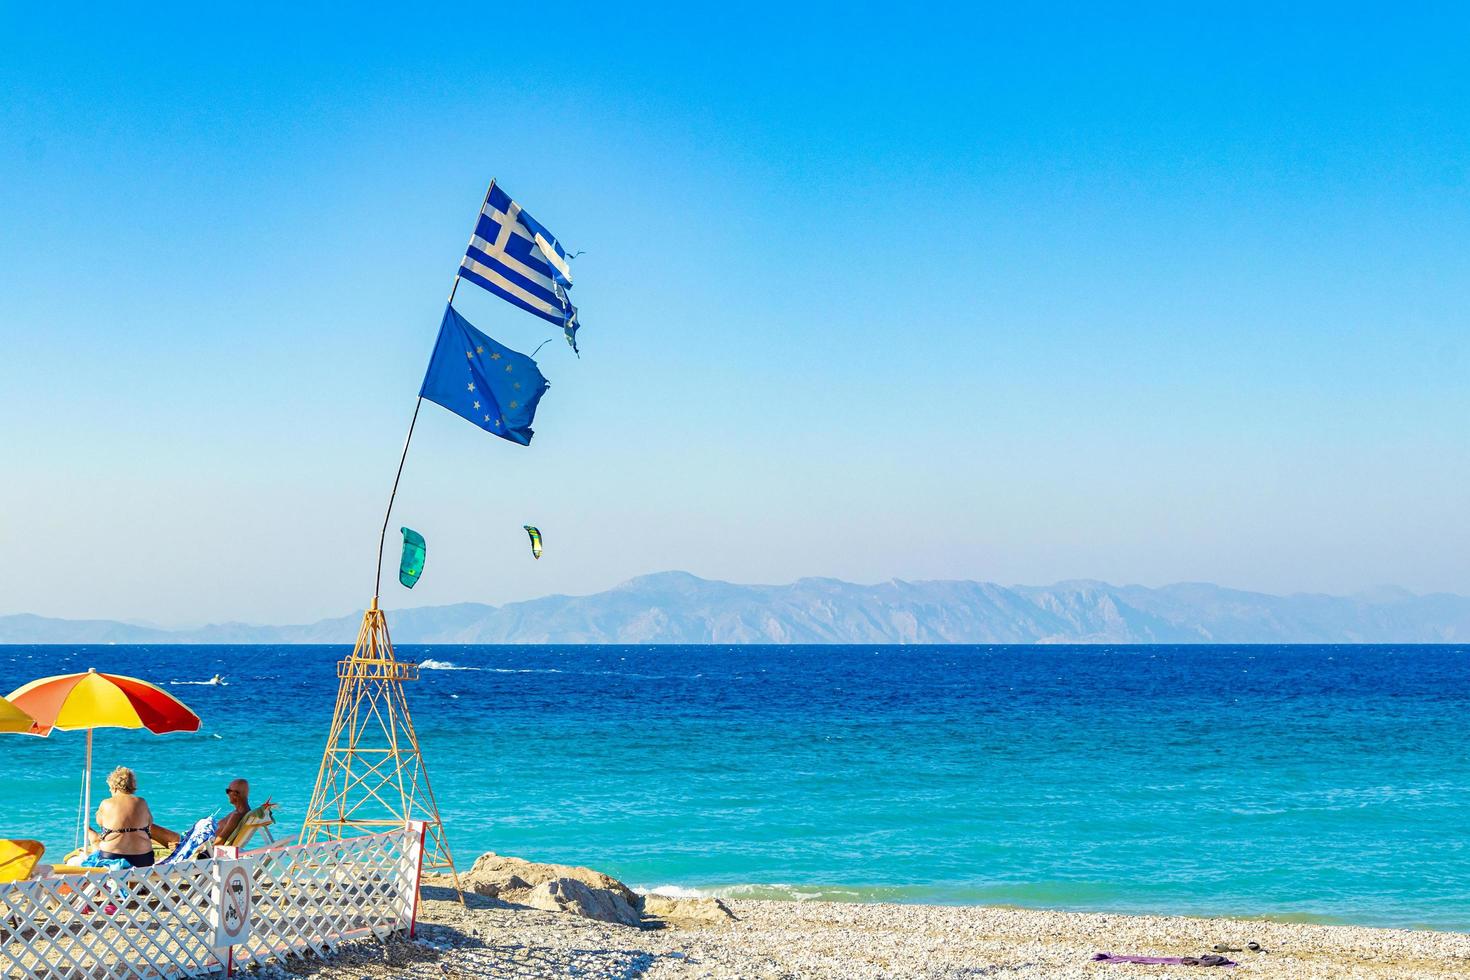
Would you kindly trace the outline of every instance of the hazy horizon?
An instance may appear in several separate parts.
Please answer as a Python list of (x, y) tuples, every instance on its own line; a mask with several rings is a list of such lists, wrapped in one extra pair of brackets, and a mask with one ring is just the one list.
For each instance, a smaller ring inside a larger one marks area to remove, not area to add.
[[(1452, 592), (1414, 592), (1397, 585), (1385, 583), (1350, 593), (1327, 593), (1298, 590), (1276, 593), (1236, 588), (1227, 584), (1203, 581), (1180, 581), (1151, 586), (1133, 582), (1115, 582), (1079, 577), (1066, 578), (1049, 583), (1005, 583), (967, 579), (903, 579), (896, 577), (870, 581), (852, 581), (826, 576), (807, 576), (784, 582), (744, 582), (707, 578), (679, 569), (670, 569), (632, 577), (609, 587), (614, 589), (648, 579), (691, 575), (702, 582), (741, 588), (783, 588), (813, 581), (832, 581), (860, 588), (876, 587), (896, 582), (918, 585), (950, 582), (994, 586), (1005, 589), (1035, 591), (1087, 585), (1122, 590), (1139, 588), (1160, 591), (1178, 587), (1199, 587), (1285, 599), (1314, 597), (1383, 601), (1395, 598), (1466, 597)], [(406, 592), (388, 593), (381, 605), (390, 613), (466, 604), (499, 607), (540, 599), (594, 597), (610, 590), (601, 589), (583, 593), (554, 592), (499, 602), (471, 598), (445, 603), (431, 603), (393, 600), (410, 598)], [(179, 621), (163, 622), (138, 618), (126, 619), (79, 614), (72, 616), (46, 618), (77, 621), (110, 621), (176, 632), (220, 624), (225, 621)], [(356, 617), (363, 607), (341, 610), (327, 610), (292, 621), (271, 621), (238, 618), (230, 621), (252, 626), (286, 626), (309, 625), (331, 620)], [(0, 617), (37, 614), (30, 610), (0, 609)]]
[[(1213, 582), (1256, 592), (1353, 595), (1390, 581), (1417, 593), (1470, 594), (1465, 314), (1470, 302), (1470, 82), (1461, 50), (1470, 12), (1395, 10), (1357, 21), (1332, 8), (1033, 12), (964, 8), (917, 16), (754, 5), (738, 12), (591, 10), (560, 20), (531, 68), (469, 58), (434, 10), (346, 20), (331, 12), (199, 12), (154, 20), (115, 10), (64, 20), (18, 6), (0, 11), (10, 56), (1, 60), (0, 429), (8, 466), (0, 487), (0, 602), (8, 612), (167, 623), (304, 622), (365, 606), (388, 489), (454, 270), (491, 176), (574, 251), (582, 359), (540, 322), (471, 288), (455, 304), (482, 331), (537, 358), (551, 384), (524, 450), (425, 404), (389, 531), (390, 573), (402, 524), (428, 538), (428, 567), (412, 594), (384, 574), (385, 605), (398, 607), (592, 593), (667, 567), (736, 582), (911, 580)], [(495, 36), (545, 36), (544, 12), (496, 11)], [(521, 525), (540, 526), (547, 553), (532, 561)]]

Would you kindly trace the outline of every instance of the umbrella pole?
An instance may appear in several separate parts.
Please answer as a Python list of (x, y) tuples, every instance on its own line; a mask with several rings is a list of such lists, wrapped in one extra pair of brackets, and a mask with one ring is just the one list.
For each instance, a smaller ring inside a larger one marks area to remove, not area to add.
[(84, 772), (78, 794), (78, 806), (74, 826), (74, 848), (79, 850), (82, 846), (83, 830), (85, 823), (85, 772)]
[(87, 846), (86, 829), (90, 826), (91, 814), (90, 806), (93, 736), (93, 729), (88, 727), (86, 737), (86, 758), (83, 782), (84, 790), (84, 804), (82, 826), (82, 840), (79, 846)]

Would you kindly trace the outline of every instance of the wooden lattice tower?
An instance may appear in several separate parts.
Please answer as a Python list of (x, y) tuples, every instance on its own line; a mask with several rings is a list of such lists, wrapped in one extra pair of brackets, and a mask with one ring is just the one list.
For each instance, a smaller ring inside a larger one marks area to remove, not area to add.
[(338, 663), (339, 688), (331, 727), (300, 840), (304, 843), (375, 833), (404, 825), (409, 819), (427, 822), (422, 869), (454, 872), (452, 858), (408, 708), (403, 682), (418, 680), (418, 665), (396, 659), (384, 616), (375, 599), (364, 616), (352, 655)]

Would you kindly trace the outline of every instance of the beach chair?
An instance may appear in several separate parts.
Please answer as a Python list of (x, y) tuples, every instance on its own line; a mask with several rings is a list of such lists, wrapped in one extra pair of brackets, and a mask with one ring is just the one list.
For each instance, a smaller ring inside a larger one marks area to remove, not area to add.
[[(37, 868), (45, 849), (41, 842), (27, 839), (0, 839), (0, 883), (18, 882), (29, 878)], [(0, 932), (7, 943), (18, 928), (20, 921), (16, 915), (7, 916), (0, 928)]]
[[(215, 815), (197, 820), (179, 839), (171, 849), (155, 841), (156, 867), (165, 867), (177, 863), (195, 859), (213, 846), (218, 826)], [(99, 907), (105, 914), (111, 914), (121, 907), (137, 907), (140, 900), (129, 885), (107, 880), (104, 887), (108, 893), (100, 898), (88, 888), (83, 890), (92, 897), (80, 901), (79, 910), (88, 915)], [(58, 865), (49, 869), (50, 873), (60, 875), (85, 875), (110, 870), (128, 870), (128, 862), (103, 860), (96, 852), (79, 852), (67, 856), (78, 863), (67, 865)], [(145, 883), (141, 900), (146, 907), (158, 907), (157, 899), (148, 894), (148, 887)], [(59, 890), (60, 895), (70, 895), (74, 891), (64, 884)]]
[(265, 803), (245, 814), (228, 839), (223, 844), (244, 850), (257, 833), (265, 837), (266, 844), (254, 850), (266, 850), (286, 846), (291, 842), (293, 838), (276, 839), (270, 829), (275, 823), (273, 811), (278, 805), (268, 799)]
[(31, 876), (45, 851), (44, 844), (38, 841), (25, 839), (0, 839), (0, 882), (22, 881)]
[(22, 881), (34, 877), (47, 877), (55, 875), (71, 875), (88, 873), (99, 868), (78, 863), (74, 860), (82, 857), (87, 853), (83, 850), (74, 851), (63, 859), (63, 863), (55, 864), (40, 863), (40, 858), (44, 855), (45, 845), (38, 841), (21, 839), (14, 840), (0, 839), (0, 882)]
[[(90, 876), (111, 870), (122, 870), (128, 867), (126, 860), (99, 860), (96, 853), (87, 854), (79, 852), (66, 858), (77, 863), (43, 864), (38, 859), (44, 852), (44, 845), (34, 841), (0, 841), (0, 882), (17, 882), (33, 877), (80, 879), (76, 887), (62, 882), (55, 887), (55, 899), (42, 898), (32, 927), (49, 919), (60, 905), (71, 905), (75, 911), (90, 915), (100, 907), (109, 914), (128, 897), (128, 887), (106, 880), (103, 886), (107, 891), (103, 901), (97, 901), (96, 891), (83, 882)], [(20, 926), (20, 917), (12, 915), (5, 919), (0, 931), (13, 938)], [(18, 851), (27, 851), (30, 857), (22, 856)]]

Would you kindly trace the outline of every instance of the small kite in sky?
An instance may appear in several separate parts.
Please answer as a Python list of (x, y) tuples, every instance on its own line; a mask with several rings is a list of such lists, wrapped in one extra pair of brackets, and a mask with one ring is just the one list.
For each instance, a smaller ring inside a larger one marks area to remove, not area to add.
[(401, 528), (403, 536), (403, 544), (400, 565), (400, 583), (411, 590), (419, 579), (424, 568), (426, 553), (425, 539), (414, 530), (405, 527)]
[(543, 553), (542, 535), (538, 528), (527, 525), (522, 527), (528, 534), (531, 545), (533, 557), (539, 560)]

